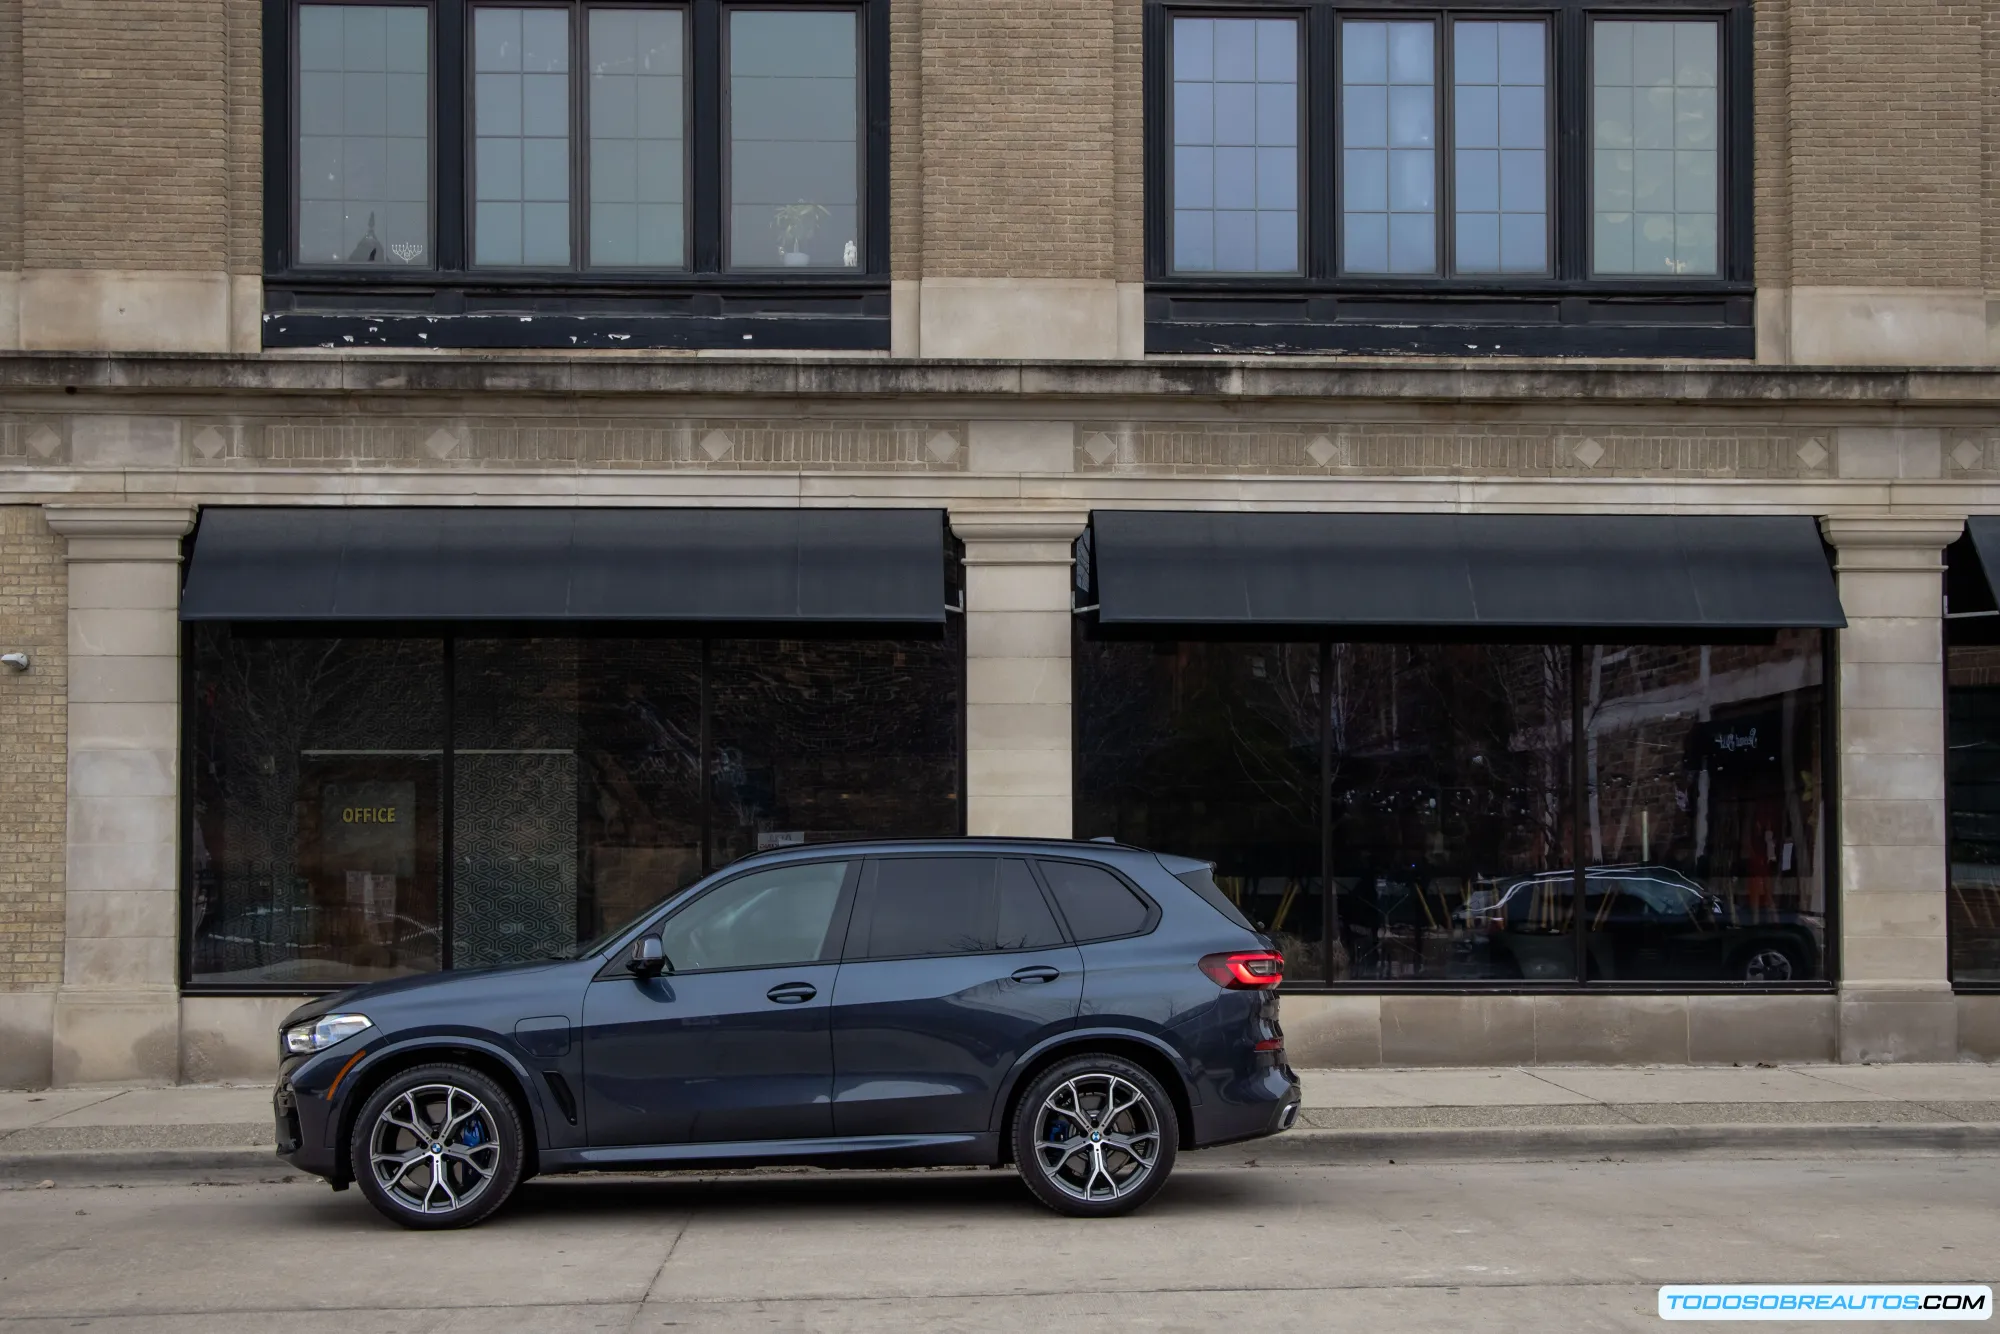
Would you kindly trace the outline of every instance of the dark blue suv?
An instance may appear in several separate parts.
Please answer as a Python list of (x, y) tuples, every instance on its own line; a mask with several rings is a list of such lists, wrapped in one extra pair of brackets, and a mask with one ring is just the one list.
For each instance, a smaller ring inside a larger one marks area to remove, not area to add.
[(471, 1225), (499, 1209), (522, 1180), (539, 1173), (786, 1163), (831, 1166), (996, 1165), (1012, 1161), (1038, 1199), (1064, 1214), (1104, 1217), (1137, 1208), (1163, 1185), (1178, 1151), (1271, 1134), (1291, 1126), (1301, 1098), (1277, 1022), (1282, 959), (1214, 884), (1207, 864), (1100, 842), (962, 839), (816, 845), (757, 855), (726, 868), (564, 959), (366, 985), (301, 1007), (283, 1021), (276, 1109), (280, 1154), (341, 1189), (354, 1180), (384, 1215), (418, 1229)]

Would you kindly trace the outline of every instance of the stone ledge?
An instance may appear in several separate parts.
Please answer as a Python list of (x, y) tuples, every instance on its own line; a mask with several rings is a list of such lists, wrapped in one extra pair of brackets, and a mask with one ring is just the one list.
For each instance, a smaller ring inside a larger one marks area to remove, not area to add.
[(657, 354), (225, 354), (0, 352), (0, 391), (199, 392), (347, 395), (503, 394), (514, 395), (646, 394), (778, 398), (1163, 399), (1190, 402), (1302, 401), (1323, 399), (1527, 403), (1557, 399), (1628, 403), (1717, 403), (1775, 406), (1791, 403), (1961, 407), (2000, 405), (2000, 371), (1976, 367), (1834, 367), (1709, 363), (1327, 358), (1159, 358), (1136, 362), (910, 361), (797, 357), (728, 359)]

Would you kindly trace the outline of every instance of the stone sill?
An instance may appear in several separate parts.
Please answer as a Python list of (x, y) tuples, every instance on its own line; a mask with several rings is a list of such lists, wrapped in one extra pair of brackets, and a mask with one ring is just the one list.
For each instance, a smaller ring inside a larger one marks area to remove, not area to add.
[(1122, 400), (1232, 403), (1349, 400), (1533, 403), (1547, 400), (1776, 406), (1796, 403), (1952, 407), (2000, 406), (2000, 370), (1974, 367), (1831, 367), (1625, 361), (1186, 357), (1109, 362), (891, 360), (875, 356), (723, 356), (661, 353), (418, 353), (384, 351), (271, 353), (262, 355), (26, 352), (0, 353), (0, 392), (66, 390), (148, 393), (231, 392), (316, 395), (476, 393), (518, 395), (647, 394), (777, 398)]

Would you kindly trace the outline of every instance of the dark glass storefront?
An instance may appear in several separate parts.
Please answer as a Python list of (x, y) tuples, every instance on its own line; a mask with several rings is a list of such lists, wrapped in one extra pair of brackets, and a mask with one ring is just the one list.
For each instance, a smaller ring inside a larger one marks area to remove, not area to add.
[(1947, 869), (1947, 928), (1950, 975), (1955, 986), (1972, 990), (2000, 989), (2000, 612), (1989, 577), (1988, 559), (2000, 557), (2000, 522), (1985, 515), (1970, 519), (1966, 536), (1946, 550), (1945, 651), (1946, 681)]
[(708, 870), (765, 847), (852, 837), (959, 833), (961, 628), (954, 618), (937, 637), (896, 639), (362, 634), (303, 635), (212, 623), (189, 627), (190, 923), (186, 977), (190, 985), (328, 986), (424, 971), (545, 957), (621, 923)]
[(1218, 883), (1281, 941), (1293, 982), (1807, 982), (1827, 977), (1824, 634), (1789, 630), (1756, 644), (1502, 644), (1435, 642), (1121, 640), (1079, 630), (1076, 831), (1216, 861)]

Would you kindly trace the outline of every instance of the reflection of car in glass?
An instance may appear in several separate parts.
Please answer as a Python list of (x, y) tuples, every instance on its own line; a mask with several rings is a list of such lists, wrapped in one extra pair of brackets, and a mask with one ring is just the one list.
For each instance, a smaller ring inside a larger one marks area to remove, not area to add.
[(434, 969), (441, 954), (438, 927), (403, 914), (393, 914), (367, 927), (365, 939), (353, 939), (352, 913), (311, 903), (286, 906), (263, 904), (205, 918), (196, 936), (195, 973), (228, 975), (232, 982), (268, 981), (304, 985), (333, 985), (360, 980), (384, 980)]
[[(1772, 983), (1813, 979), (1819, 972), (1819, 946), (1810, 920), (1797, 912), (1766, 910), (1754, 921), (1680, 872), (1654, 865), (1589, 867), (1585, 877), (1585, 940), (1591, 980), (1715, 980)], [(1488, 938), (1496, 961), (1510, 961), (1525, 979), (1566, 979), (1574, 976), (1574, 874), (1565, 870), (1525, 877), (1509, 884), (1489, 906), (1468, 908), (1462, 915), (1467, 931)]]

